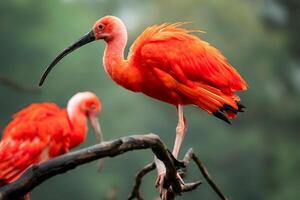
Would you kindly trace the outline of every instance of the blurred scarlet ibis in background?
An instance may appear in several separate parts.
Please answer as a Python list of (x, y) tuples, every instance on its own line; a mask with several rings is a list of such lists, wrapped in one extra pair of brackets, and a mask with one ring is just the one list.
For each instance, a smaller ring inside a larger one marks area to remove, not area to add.
[(115, 82), (129, 90), (136, 92), (141, 92), (149, 96), (176, 106), (178, 110), (179, 121), (176, 130), (176, 138), (173, 153), (176, 158), (177, 156), (185, 133), (186, 125), (182, 106), (190, 104), (195, 105), (230, 124), (229, 119), (236, 117), (237, 113), (243, 111), (244, 106), (238, 103), (241, 99), (234, 93), (237, 91), (243, 91), (247, 89), (247, 84), (235, 69), (229, 64), (227, 60), (220, 51), (191, 33), (198, 30), (188, 30), (180, 27), (185, 23), (155, 25), (147, 28), (137, 39), (131, 47), (127, 60), (124, 59), (124, 51), (127, 41), (127, 33), (125, 25), (119, 18), (112, 16), (107, 16), (98, 20), (94, 25), (92, 30), (57, 56), (49, 66), (40, 81), (40, 85), (42, 85), (46, 77), (51, 70), (62, 58), (76, 49), (84, 45), (93, 41), (103, 39), (107, 45), (104, 53), (103, 62), (105, 70)]
[(40, 163), (67, 152), (80, 144), (85, 140), (88, 129), (87, 122), (87, 118), (90, 122), (99, 141), (102, 137), (100, 126), (98, 122), (97, 115), (101, 109), (101, 103), (97, 96), (91, 92), (82, 92), (74, 95), (69, 101), (66, 109), (62, 109), (53, 103), (34, 103), (23, 109), (14, 115), (12, 120), (5, 129), (0, 144), (0, 176), (1, 186), (14, 181), (21, 176), (24, 171), (32, 165)]

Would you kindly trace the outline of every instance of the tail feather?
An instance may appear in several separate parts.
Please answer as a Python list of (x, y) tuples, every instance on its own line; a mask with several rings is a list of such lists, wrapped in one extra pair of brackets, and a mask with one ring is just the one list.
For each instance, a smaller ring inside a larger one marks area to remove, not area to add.
[(238, 113), (238, 110), (227, 104), (224, 104), (222, 108), (221, 109), (225, 111), (230, 111), (236, 114)]
[(238, 102), (237, 103), (239, 113), (240, 112), (244, 112), (243, 108), (244, 109), (247, 107), (243, 105)]
[[(236, 95), (234, 96), (232, 95), (228, 96), (219, 91), (214, 88), (214, 90), (209, 90), (209, 88), (200, 88), (206, 92), (204, 93), (199, 92), (198, 94), (202, 93), (200, 94), (202, 95), (198, 95), (198, 102), (202, 103), (197, 105), (201, 108), (203, 108), (204, 107), (200, 105), (202, 104), (208, 105), (208, 109), (204, 109), (207, 111), (212, 114), (216, 117), (228, 123), (229, 123), (229, 119), (233, 119), (237, 116), (238, 112), (244, 112), (243, 108), (246, 107), (240, 104), (236, 101)], [(208, 92), (205, 91), (208, 90)]]
[(222, 91), (212, 87), (199, 83), (196, 89), (181, 85), (181, 87), (179, 87), (180, 91), (191, 98), (194, 99), (195, 104), (204, 110), (229, 124), (230, 124), (229, 118), (230, 119), (232, 119), (236, 117), (239, 112), (244, 112), (244, 110), (245, 106), (239, 103), (239, 99), (237, 95), (235, 94), (231, 94), (225, 95), (227, 94), (222, 93)]
[(217, 111), (213, 113), (214, 116), (226, 122), (226, 123), (231, 124), (231, 123), (227, 117), (226, 118), (225, 114), (219, 111)]
[(236, 103), (238, 107), (238, 109), (235, 109), (231, 106), (227, 104), (224, 104), (222, 108), (221, 108), (216, 112), (212, 113), (218, 118), (221, 119), (226, 122), (230, 124), (229, 118), (230, 119), (231, 119), (235, 118), (239, 111), (240, 112), (244, 112), (243, 108), (245, 108), (246, 107), (241, 104), (237, 102)]
[(190, 98), (194, 100), (194, 104), (211, 114), (229, 124), (230, 124), (229, 119), (235, 118), (239, 112), (244, 112), (245, 106), (239, 103), (240, 98), (236, 94), (232, 93), (228, 94), (225, 94), (220, 90), (216, 88), (206, 85), (202, 83), (198, 83), (196, 88), (191, 88), (185, 85), (179, 85), (178, 89)]
[(220, 111), (225, 113), (226, 114), (228, 118), (232, 119), (236, 117), (239, 111), (240, 112), (244, 112), (243, 108), (244, 108), (246, 107), (237, 102), (235, 102), (238, 108), (236, 109), (230, 106), (231, 105), (224, 104), (222, 108), (220, 108)]

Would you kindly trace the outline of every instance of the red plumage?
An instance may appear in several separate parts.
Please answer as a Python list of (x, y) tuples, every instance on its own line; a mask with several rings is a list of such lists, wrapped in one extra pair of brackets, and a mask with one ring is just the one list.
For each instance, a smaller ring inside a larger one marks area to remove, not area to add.
[(11, 182), (18, 178), (19, 175), (31, 165), (35, 164), (47, 159), (67, 152), (70, 148), (70, 135), (71, 129), (67, 114), (65, 110), (52, 103), (42, 103), (40, 104), (33, 104), (14, 115), (12, 123), (11, 121), (3, 133), (2, 141), (0, 143), (0, 179), (6, 182)]
[[(201, 39), (191, 34), (192, 31), (177, 27), (183, 23), (155, 26), (147, 28), (138, 38), (132, 46), (129, 56), (129, 65), (134, 66), (138, 68), (143, 78), (141, 92), (153, 97), (175, 105), (182, 104), (194, 104), (210, 113), (214, 113), (221, 109), (227, 105), (238, 111), (238, 107), (237, 103), (240, 99), (234, 92), (247, 89), (247, 84), (239, 74), (228, 62), (221, 52)], [(236, 114), (225, 108), (227, 116), (231, 118)]]
[(27, 168), (34, 164), (37, 164), (59, 155), (63, 154), (83, 142), (86, 136), (87, 130), (86, 118), (89, 116), (92, 117), (99, 112), (101, 107), (99, 99), (92, 93), (88, 92), (75, 94), (69, 102), (68, 109), (63, 109), (52, 103), (34, 103), (23, 109), (14, 115), (12, 120), (4, 130), (0, 144), (0, 179), (1, 185), (15, 181)]
[(243, 91), (247, 89), (247, 83), (229, 63), (219, 50), (209, 44), (198, 37), (192, 34), (192, 32), (199, 32), (199, 30), (190, 30), (179, 27), (185, 23), (155, 25), (147, 28), (136, 40), (132, 46), (128, 55), (128, 59), (124, 59), (124, 52), (127, 41), (127, 33), (125, 25), (119, 18), (112, 16), (105, 16), (97, 21), (90, 32), (84, 36), (78, 41), (64, 50), (54, 59), (45, 72), (40, 82), (41, 85), (52, 68), (65, 56), (74, 50), (92, 41), (103, 39), (107, 44), (104, 54), (103, 63), (105, 70), (115, 82), (129, 90), (136, 92), (140, 92), (154, 98), (177, 106), (190, 104), (195, 105), (211, 114), (229, 123), (228, 118), (234, 118), (239, 111), (245, 106), (239, 105), (240, 97), (234, 92), (239, 91)]
[[(193, 30), (188, 30), (180, 27), (183, 23), (167, 24), (157, 25), (147, 28), (137, 39), (132, 46), (127, 59), (124, 59), (124, 52), (127, 41), (127, 31), (125, 25), (119, 18), (112, 16), (105, 16), (97, 21), (93, 26), (92, 30), (76, 42), (60, 53), (51, 63), (41, 78), (40, 85), (42, 85), (45, 79), (51, 70), (63, 57), (82, 46), (96, 40), (105, 40), (106, 46), (103, 58), (103, 63), (105, 70), (116, 83), (131, 91), (143, 93), (151, 97), (168, 103), (176, 106), (178, 111), (178, 123), (176, 129), (176, 137), (174, 147), (172, 152), (175, 158), (177, 158), (186, 130), (186, 122), (183, 111), (183, 105), (195, 105), (211, 114), (230, 124), (229, 118), (235, 118), (238, 112), (242, 112), (244, 107), (239, 103), (240, 99), (236, 92), (247, 90), (247, 83), (229, 63), (220, 51), (198, 37), (192, 34)], [(161, 196), (163, 200), (168, 191), (163, 188), (164, 167), (161, 163), (156, 161), (156, 165), (159, 175), (156, 183), (160, 186)]]

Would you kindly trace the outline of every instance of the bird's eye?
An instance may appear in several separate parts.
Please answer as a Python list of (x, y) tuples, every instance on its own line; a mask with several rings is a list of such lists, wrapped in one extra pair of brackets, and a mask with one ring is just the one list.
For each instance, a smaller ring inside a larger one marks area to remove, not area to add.
[(99, 30), (103, 30), (105, 26), (103, 24), (99, 24), (101, 25), (98, 25)]
[(92, 109), (90, 110), (96, 110), (96, 105), (94, 104), (93, 105), (92, 104), (90, 108)]

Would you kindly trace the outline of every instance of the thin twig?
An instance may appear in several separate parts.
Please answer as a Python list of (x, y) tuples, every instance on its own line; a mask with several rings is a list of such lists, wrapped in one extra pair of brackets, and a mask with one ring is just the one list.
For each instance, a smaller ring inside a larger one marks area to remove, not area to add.
[[(228, 200), (216, 184), (212, 179), (208, 171), (205, 166), (201, 161), (194, 153), (192, 148), (190, 148), (185, 155), (182, 161), (186, 168), (189, 164), (192, 159), (196, 164), (203, 176), (206, 180), (210, 186), (222, 200)], [(142, 179), (146, 174), (155, 169), (155, 165), (154, 163), (150, 163), (140, 170), (137, 174), (135, 178), (135, 182), (130, 196), (128, 199), (130, 200), (135, 198), (138, 200), (143, 200), (140, 193), (140, 188), (142, 181)], [(181, 192), (187, 192), (196, 189), (201, 183), (201, 181), (195, 181), (197, 182), (187, 183), (183, 184), (185, 185), (181, 185)], [(172, 190), (168, 190), (168, 199), (173, 199), (175, 198), (175, 194)]]
[(34, 188), (46, 180), (54, 176), (65, 172), (75, 168), (76, 167), (95, 160), (106, 157), (112, 157), (134, 150), (151, 148), (154, 154), (163, 162), (166, 167), (166, 188), (175, 188), (179, 186), (176, 177), (176, 169), (173, 158), (169, 153), (165, 145), (157, 135), (151, 134), (146, 135), (138, 135), (125, 137), (111, 141), (104, 142), (78, 151), (60, 156), (45, 162), (38, 165), (34, 165), (27, 170), (18, 180), (1, 188), (0, 189), (0, 200), (9, 200), (16, 199), (30, 192)]
[[(20, 199), (34, 188), (46, 180), (54, 176), (65, 172), (75, 168), (76, 167), (95, 160), (106, 157), (112, 157), (134, 150), (151, 148), (156, 157), (162, 161), (166, 167), (166, 173), (164, 185), (168, 192), (166, 200), (170, 200), (175, 198), (175, 196), (183, 192), (191, 191), (198, 187), (202, 183), (199, 181), (182, 184), (177, 178), (177, 168), (188, 165), (191, 159), (195, 162), (206, 180), (209, 184), (222, 200), (228, 200), (216, 185), (210, 176), (204, 165), (191, 149), (187, 152), (182, 162), (178, 161), (172, 156), (158, 136), (153, 134), (148, 134), (146, 135), (130, 136), (110, 141), (104, 142), (100, 144), (58, 157), (38, 165), (35, 165), (30, 168), (16, 181), (0, 188), (0, 200), (5, 200)], [(139, 190), (143, 176), (155, 168), (155, 163), (150, 163), (141, 170), (136, 176), (135, 185), (131, 197), (128, 199), (142, 199)]]
[(141, 196), (139, 188), (140, 188), (142, 182), (142, 178), (148, 173), (152, 171), (156, 168), (156, 166), (154, 162), (151, 162), (144, 167), (136, 174), (135, 179), (134, 185), (131, 193), (129, 197), (128, 196), (128, 200), (131, 200), (136, 198), (138, 200), (143, 200), (143, 198)]
[(203, 176), (211, 187), (217, 194), (220, 198), (220, 199), (224, 200), (228, 200), (228, 198), (224, 195), (216, 184), (212, 179), (206, 167), (205, 166), (198, 157), (194, 153), (192, 148), (190, 148), (186, 154), (183, 160), (184, 163), (187, 164), (188, 164), (190, 159), (192, 159), (196, 164), (201, 172)]
[[(128, 200), (136, 199), (139, 200), (143, 200), (143, 199), (140, 193), (140, 189), (142, 181), (142, 178), (147, 174), (156, 168), (155, 163), (156, 162), (153, 162), (148, 164), (139, 171), (138, 172), (135, 177), (134, 185), (130, 195), (129, 196)], [(196, 181), (189, 183), (181, 184), (180, 193), (182, 192), (186, 192), (191, 191), (197, 188), (202, 182), (200, 181)], [(182, 161), (184, 164), (183, 166), (182, 163), (178, 162), (180, 163), (176, 166), (182, 167), (186, 167), (188, 165), (191, 158), (191, 154), (189, 154), (193, 152), (188, 151)], [(172, 189), (169, 189), (167, 195), (168, 199), (174, 199), (176, 195)]]

